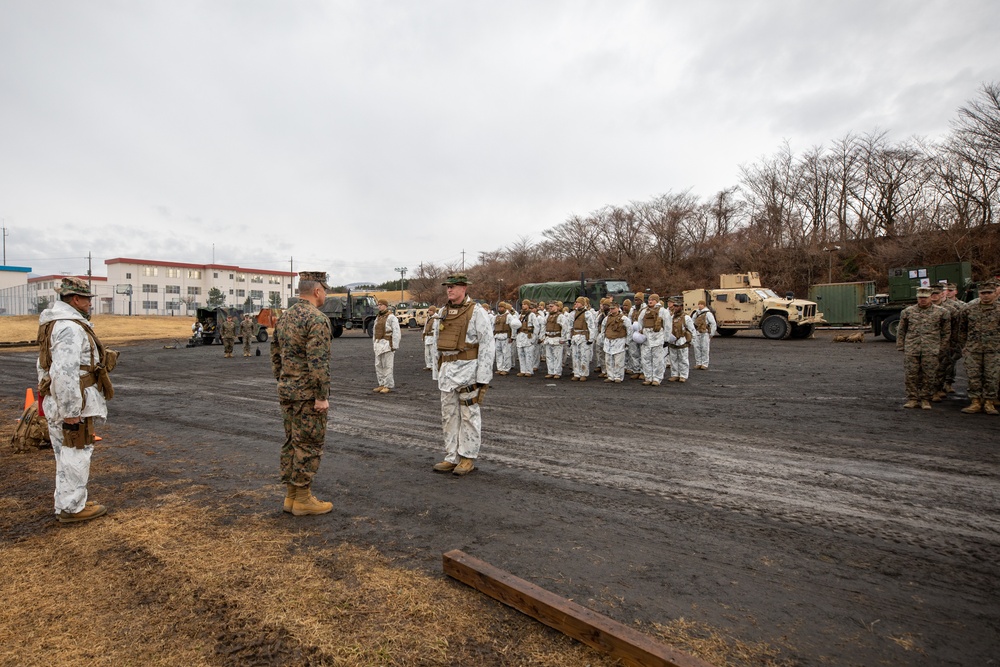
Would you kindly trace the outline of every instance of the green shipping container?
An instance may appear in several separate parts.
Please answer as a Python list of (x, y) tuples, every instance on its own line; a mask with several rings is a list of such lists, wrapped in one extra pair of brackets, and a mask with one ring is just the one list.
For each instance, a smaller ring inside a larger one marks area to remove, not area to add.
[(831, 283), (813, 285), (809, 287), (808, 299), (817, 303), (820, 311), (829, 326), (859, 326), (863, 324), (861, 314), (858, 309), (859, 305), (865, 303), (866, 297), (875, 295), (875, 284), (872, 280), (863, 282)]

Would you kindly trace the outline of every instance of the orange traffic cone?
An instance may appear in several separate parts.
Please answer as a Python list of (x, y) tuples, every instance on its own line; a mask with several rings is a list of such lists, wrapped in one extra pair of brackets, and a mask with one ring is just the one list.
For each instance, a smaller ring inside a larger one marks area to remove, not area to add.
[(26, 391), (24, 407), (23, 409), (26, 410), (35, 402), (35, 399), (32, 388), (28, 387)]

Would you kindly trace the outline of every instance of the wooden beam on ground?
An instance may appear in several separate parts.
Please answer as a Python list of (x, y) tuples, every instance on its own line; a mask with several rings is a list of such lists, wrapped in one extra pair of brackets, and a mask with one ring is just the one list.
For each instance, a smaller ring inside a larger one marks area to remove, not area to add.
[(644, 667), (712, 667), (709, 663), (662, 644), (648, 636), (618, 622), (550, 592), (458, 550), (453, 550), (443, 554), (444, 573), (529, 616), (573, 638), (623, 661), (627, 664)]

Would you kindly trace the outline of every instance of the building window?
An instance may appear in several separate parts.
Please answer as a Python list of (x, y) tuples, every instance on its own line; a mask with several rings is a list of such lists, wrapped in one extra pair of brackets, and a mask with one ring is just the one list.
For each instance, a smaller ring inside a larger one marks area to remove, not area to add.
[(158, 275), (158, 268), (156, 267), (146, 266), (142, 268), (142, 275), (145, 277), (154, 277)]
[(236, 290), (236, 296), (239, 297), (245, 297), (245, 290), (239, 289), (241, 290)]
[(167, 278), (180, 278), (180, 269), (176, 268), (167, 268)]
[(279, 300), (280, 302), (280, 293), (276, 291), (269, 291), (269, 302), (274, 302), (272, 301)]
[(263, 299), (263, 291), (261, 290), (251, 290), (250, 293), (250, 297), (254, 299)]
[(146, 301), (142, 301), (142, 308), (146, 310), (157, 310), (159, 306), (159, 301)]
[(158, 293), (158, 285), (154, 284), (142, 284), (142, 293)]
[(165, 293), (170, 294), (179, 294), (181, 293), (179, 285), (165, 285)]
[(194, 295), (201, 295), (201, 286), (187, 286), (187, 293), (189, 296)]
[(229, 294), (231, 297), (234, 293), (234, 291), (233, 289), (229, 289)]
[(219, 276), (218, 272), (213, 272), (213, 277), (218, 280)]
[(229, 274), (229, 278), (230, 280), (234, 279), (234, 274), (232, 273)]
[(165, 310), (170, 311), (180, 311), (182, 304), (178, 301), (171, 302), (167, 302), (165, 305)]
[(237, 273), (236, 276), (236, 282), (245, 282), (245, 274), (241, 273)]
[(279, 285), (280, 283), (280, 277), (276, 276), (269, 276), (268, 283), (274, 285)]
[(259, 275), (256, 275), (251, 277), (251, 283), (263, 283), (263, 277)]
[(131, 280), (132, 276), (131, 272), (126, 272), (125, 276), (126, 280)]
[(202, 277), (202, 270), (194, 270), (192, 269), (187, 271), (187, 277), (190, 279), (196, 279), (200, 280)]

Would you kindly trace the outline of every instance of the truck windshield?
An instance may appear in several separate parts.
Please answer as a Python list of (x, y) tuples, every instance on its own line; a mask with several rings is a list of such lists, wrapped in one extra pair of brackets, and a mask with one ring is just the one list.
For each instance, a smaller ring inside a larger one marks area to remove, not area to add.
[(626, 281), (607, 281), (606, 284), (607, 294), (613, 294), (630, 293), (629, 287)]
[(761, 298), (778, 298), (776, 293), (769, 289), (757, 289), (756, 292)]

